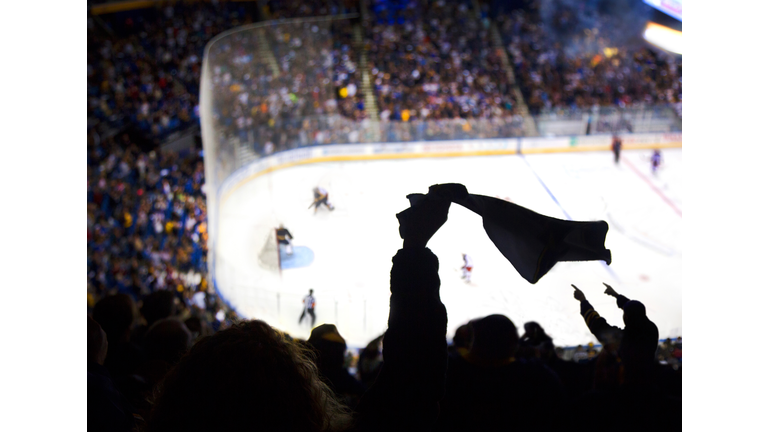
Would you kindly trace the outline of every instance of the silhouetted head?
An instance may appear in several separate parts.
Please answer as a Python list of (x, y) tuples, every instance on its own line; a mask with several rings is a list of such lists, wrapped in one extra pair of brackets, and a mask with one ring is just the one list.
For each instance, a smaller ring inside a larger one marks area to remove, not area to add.
[(312, 295), (313, 293), (313, 289), (309, 289), (309, 294)]
[(624, 305), (623, 310), (624, 311), (623, 318), (625, 325), (629, 326), (638, 324), (643, 322), (647, 320), (646, 311), (645, 307), (640, 301), (631, 300)]
[(148, 326), (150, 326), (160, 319), (171, 317), (176, 314), (175, 299), (175, 295), (172, 291), (165, 290), (153, 292), (143, 300), (143, 304), (141, 308), (141, 313), (145, 319)]
[(524, 324), (524, 328), (525, 332), (524, 336), (533, 339), (537, 339), (540, 335), (544, 333), (544, 332), (540, 325), (536, 322), (531, 321)]
[(526, 345), (535, 347), (539, 356), (547, 358), (553, 354), (554, 347), (551, 338), (537, 322), (530, 321), (524, 324), (525, 333), (522, 338)]
[(210, 333), (210, 328), (207, 322), (203, 320), (198, 316), (193, 315), (185, 320), (184, 323), (187, 328), (192, 333), (193, 341), (200, 337), (208, 336)]
[(149, 328), (144, 337), (144, 344), (147, 356), (151, 360), (162, 360), (170, 364), (176, 363), (186, 351), (190, 348), (192, 340), (192, 334), (182, 322), (175, 318), (166, 318), (156, 322)]
[(321, 369), (342, 367), (343, 365), (347, 346), (345, 341), (338, 331), (335, 325), (331, 324), (323, 324), (312, 330), (310, 337), (307, 341), (318, 354), (318, 367)]
[(287, 430), (320, 431), (337, 430), (348, 424), (349, 415), (335, 399), (331, 391), (319, 378), (317, 369), (302, 348), (262, 321), (255, 320), (237, 324), (199, 341), (168, 374), (159, 388), (147, 425), (147, 431), (182, 431), (186, 432), (220, 430)]
[(93, 318), (102, 328), (111, 342), (116, 345), (120, 343), (128, 341), (135, 317), (135, 304), (133, 300), (129, 295), (123, 294), (118, 294), (105, 297), (95, 304), (93, 312)]
[(94, 320), (91, 316), (88, 316), (88, 321), (87, 330), (88, 334), (87, 339), (87, 348), (88, 362), (94, 362), (103, 365), (107, 355), (108, 347), (108, 343), (107, 336), (98, 322)]
[(465, 324), (457, 328), (453, 338), (453, 344), (454, 348), (470, 348), (472, 340), (472, 328), (470, 324)]
[(472, 355), (488, 361), (500, 361), (507, 360), (513, 357), (516, 350), (519, 337), (517, 329), (511, 320), (505, 316), (496, 314), (470, 322), (473, 337), (470, 351)]
[(382, 346), (383, 334), (375, 339), (369, 342), (363, 351), (364, 354), (369, 355), (376, 355), (380, 354)]

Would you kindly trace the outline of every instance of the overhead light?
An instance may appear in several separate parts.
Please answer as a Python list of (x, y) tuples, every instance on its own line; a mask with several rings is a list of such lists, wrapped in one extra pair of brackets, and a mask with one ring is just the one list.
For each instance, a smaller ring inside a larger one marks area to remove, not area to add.
[(650, 43), (670, 52), (682, 55), (682, 32), (652, 22), (648, 22), (643, 35), (644, 39)]

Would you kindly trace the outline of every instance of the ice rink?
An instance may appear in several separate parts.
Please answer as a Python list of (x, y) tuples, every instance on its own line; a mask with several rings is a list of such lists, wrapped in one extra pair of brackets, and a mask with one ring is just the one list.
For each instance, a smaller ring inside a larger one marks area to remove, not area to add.
[[(463, 183), (471, 193), (504, 198), (542, 214), (562, 219), (607, 221), (610, 227), (606, 240), (614, 261), (609, 267), (600, 262), (559, 263), (534, 286), (525, 281), (493, 245), (483, 230), (480, 217), (456, 204), (451, 207), (448, 221), (428, 244), (440, 261), (441, 297), (448, 311), (448, 339), (457, 327), (472, 319), (496, 313), (508, 316), (523, 334), (523, 323), (537, 320), (560, 347), (596, 342), (581, 318), (571, 284), (580, 287), (597, 311), (613, 325), (624, 326), (614, 299), (604, 294), (604, 281), (629, 298), (643, 301), (662, 338), (682, 336), (682, 149), (665, 149), (660, 171), (654, 177), (650, 168), (651, 150), (624, 151), (619, 165), (615, 165), (610, 152), (586, 152), (316, 163), (279, 170), (241, 184), (222, 199), (216, 252), (215, 281), (220, 294), (243, 316), (260, 319), (297, 337), (308, 338), (311, 328), (308, 319), (299, 325), (303, 296), (313, 287), (317, 301), (317, 324), (334, 323), (350, 346), (363, 347), (387, 328), (390, 259), (402, 245), (395, 215), (410, 205), (405, 197), (408, 193), (426, 193), (429, 186), (438, 183)], [(282, 223), (291, 231), (302, 266), (275, 272), (258, 261), (271, 229)], [(307, 207), (313, 202), (312, 187), (325, 186), (336, 209), (332, 213), (323, 207), (315, 213)], [(470, 284), (461, 279), (462, 252), (471, 255), (475, 266)]]

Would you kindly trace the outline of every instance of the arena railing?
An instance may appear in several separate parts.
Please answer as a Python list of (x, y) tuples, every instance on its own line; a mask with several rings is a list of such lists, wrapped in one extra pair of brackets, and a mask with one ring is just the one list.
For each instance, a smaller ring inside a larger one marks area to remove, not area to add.
[(533, 117), (540, 136), (551, 136), (584, 135), (614, 133), (625, 133), (678, 132), (682, 131), (682, 120), (675, 107), (671, 105), (655, 105), (640, 104), (626, 107), (612, 106), (595, 107), (588, 109), (553, 109)]

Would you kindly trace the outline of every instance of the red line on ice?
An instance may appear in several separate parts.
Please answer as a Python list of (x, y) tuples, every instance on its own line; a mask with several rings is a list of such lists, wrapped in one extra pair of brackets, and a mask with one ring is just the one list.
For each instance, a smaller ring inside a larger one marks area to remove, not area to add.
[(645, 176), (627, 159), (625, 157), (621, 157), (622, 162), (626, 163), (629, 167), (651, 187), (681, 218), (682, 216), (682, 211), (676, 207), (674, 203), (661, 191)]

